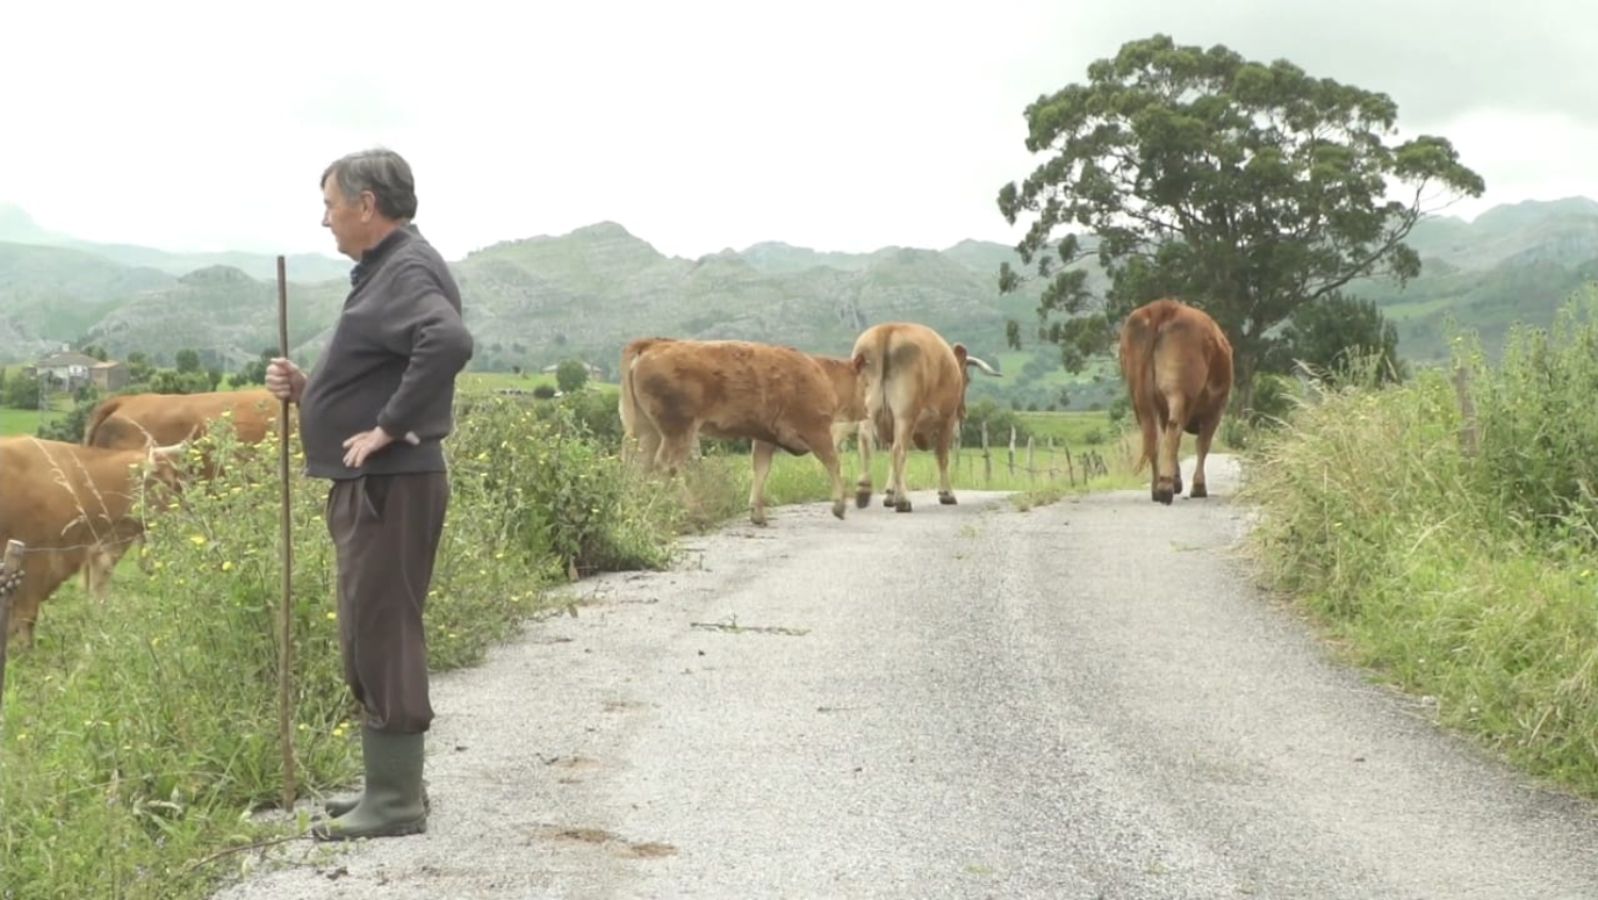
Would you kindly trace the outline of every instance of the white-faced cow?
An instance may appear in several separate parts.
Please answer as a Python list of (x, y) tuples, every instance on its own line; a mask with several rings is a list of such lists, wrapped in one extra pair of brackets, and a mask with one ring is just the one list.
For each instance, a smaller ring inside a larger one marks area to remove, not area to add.
[(832, 367), (795, 348), (742, 341), (705, 341), (645, 338), (629, 342), (621, 356), (622, 380), (619, 409), (626, 434), (624, 455), (637, 459), (646, 470), (675, 474), (687, 461), (701, 434), (722, 439), (751, 439), (753, 446), (754, 477), (750, 497), (751, 521), (766, 524), (763, 489), (775, 450), (779, 447), (795, 455), (814, 453), (831, 478), (834, 516), (844, 517), (843, 484), (831, 426), (840, 415), (838, 394), (849, 371), (846, 360)]
[(122, 543), (142, 532), (143, 523), (136, 513), (135, 497), (140, 489), (176, 485), (184, 446), (113, 450), (27, 437), (0, 438), (0, 546), (13, 539), (25, 543), (28, 556), (22, 582), (15, 592), (6, 638), (19, 634), (21, 643), (30, 644), (42, 602), (87, 562), (93, 547)]
[[(852, 355), (852, 365), (859, 375), (866, 405), (866, 418), (873, 423), (879, 444), (892, 446), (889, 481), (884, 503), (900, 512), (912, 511), (904, 476), (909, 448), (935, 449), (939, 471), (939, 501), (944, 504), (956, 504), (948, 469), (949, 453), (966, 413), (965, 397), (972, 365), (993, 376), (1000, 375), (985, 362), (970, 355), (961, 343), (950, 344), (934, 330), (916, 323), (896, 322), (871, 326), (857, 338)], [(870, 490), (866, 484), (863, 499), (868, 502)]]
[[(259, 443), (276, 427), (281, 403), (263, 388), (245, 390), (188, 394), (148, 393), (111, 396), (96, 406), (86, 423), (83, 445), (111, 449), (135, 449), (153, 446), (173, 446), (203, 435), (215, 420), (226, 418), (241, 443)], [(130, 540), (106, 545), (93, 551), (83, 567), (86, 588), (92, 596), (104, 600), (116, 563), (143, 540), (137, 536)], [(214, 460), (206, 459), (195, 474), (205, 478), (214, 474)], [(295, 426), (291, 415), (290, 428)]]
[(1151, 490), (1152, 500), (1169, 505), (1182, 490), (1179, 450), (1183, 432), (1197, 435), (1197, 453), (1190, 498), (1207, 497), (1204, 466), (1215, 432), (1227, 405), (1233, 381), (1233, 348), (1216, 322), (1203, 311), (1168, 297), (1146, 304), (1128, 315), (1120, 332), (1120, 362), (1134, 413), (1142, 433), (1142, 452), (1135, 469), (1148, 462), (1153, 467)]

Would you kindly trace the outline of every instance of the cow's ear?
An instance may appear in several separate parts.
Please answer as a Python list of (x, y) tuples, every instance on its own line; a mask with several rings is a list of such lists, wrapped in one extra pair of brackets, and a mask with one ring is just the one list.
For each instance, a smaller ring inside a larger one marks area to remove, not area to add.
[(956, 356), (958, 362), (963, 368), (966, 364), (968, 352), (962, 343), (957, 343), (953, 344), (952, 349)]
[(864, 369), (866, 362), (865, 354), (863, 352), (855, 354), (851, 360), (851, 368), (857, 375)]

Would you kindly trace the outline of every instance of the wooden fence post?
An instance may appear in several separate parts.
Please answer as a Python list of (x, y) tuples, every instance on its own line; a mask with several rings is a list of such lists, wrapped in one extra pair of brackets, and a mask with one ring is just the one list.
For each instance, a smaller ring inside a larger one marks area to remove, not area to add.
[(1009, 475), (1013, 481), (1015, 473), (1016, 435), (1015, 427), (1011, 425), (1008, 447), (1008, 467)]
[(1075, 485), (1074, 464), (1068, 443), (1065, 447), (1065, 451), (1067, 463), (1069, 483), (1074, 487)]
[(1026, 464), (1029, 482), (1035, 482), (1036, 476), (1034, 442), (1034, 438), (1029, 435), (1026, 447)]
[(984, 487), (991, 486), (992, 476), (992, 463), (989, 431), (987, 421), (984, 420), (982, 426), (982, 454), (984, 465)]
[(3, 558), (0, 558), (0, 706), (3, 706), (8, 637), (7, 636), (11, 598), (22, 577), (22, 558), (25, 547), (21, 542), (13, 540), (7, 542)]

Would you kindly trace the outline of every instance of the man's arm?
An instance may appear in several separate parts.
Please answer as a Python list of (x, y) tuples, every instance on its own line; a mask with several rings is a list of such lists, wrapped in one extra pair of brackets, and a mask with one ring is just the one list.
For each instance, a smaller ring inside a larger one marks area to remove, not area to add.
[(459, 312), (446, 298), (431, 274), (417, 264), (403, 280), (405, 302), (395, 311), (398, 317), (389, 335), (392, 348), (408, 356), (409, 362), (398, 387), (378, 415), (377, 423), (389, 436), (398, 439), (420, 430), (420, 418), (433, 400), (450, 385), (472, 356), (475, 344)]

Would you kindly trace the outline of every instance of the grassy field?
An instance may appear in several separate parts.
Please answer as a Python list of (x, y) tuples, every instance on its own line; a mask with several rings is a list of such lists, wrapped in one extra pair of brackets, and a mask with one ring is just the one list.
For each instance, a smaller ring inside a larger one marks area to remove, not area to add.
[(19, 435), (30, 435), (35, 433), (43, 417), (63, 414), (71, 409), (70, 398), (62, 397), (53, 402), (51, 410), (42, 412), (38, 410), (23, 410), (0, 407), (0, 437)]
[(1475, 420), (1465, 420), (1448, 371), (1426, 370), (1406, 385), (1379, 390), (1351, 387), (1328, 394), (1293, 417), (1289, 426), (1259, 449), (1242, 498), (1258, 503), (1263, 515), (1250, 540), (1266, 582), (1308, 609), (1348, 658), (1394, 686), (1432, 699), (1438, 721), (1534, 774), (1591, 797), (1598, 796), (1598, 619), (1593, 611), (1598, 569), (1598, 512), (1591, 486), (1598, 483), (1598, 418), (1590, 399), (1598, 384), (1598, 299), (1595, 295), (1584, 319), (1574, 316), (1548, 331), (1526, 330), (1510, 335), (1500, 366), (1488, 366), (1479, 345), (1462, 344), (1457, 362), (1468, 373)]
[(41, 414), (35, 410), (18, 410), (6, 408), (0, 408), (0, 437), (17, 435), (34, 434), (38, 426)]

